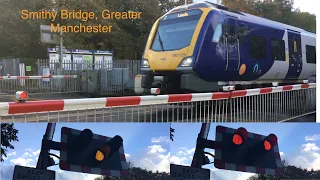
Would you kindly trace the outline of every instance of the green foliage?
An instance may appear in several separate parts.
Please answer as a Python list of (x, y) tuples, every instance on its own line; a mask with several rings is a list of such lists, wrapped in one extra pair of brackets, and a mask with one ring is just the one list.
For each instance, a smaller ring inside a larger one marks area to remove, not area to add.
[(290, 179), (320, 179), (320, 170), (316, 171), (313, 170), (309, 171), (306, 169), (304, 169), (289, 165), (288, 164), (286, 161), (283, 161), (284, 169), (284, 175), (282, 176), (276, 176), (258, 175), (253, 176), (248, 179), (249, 180), (273, 180)]
[(302, 12), (298, 9), (293, 8), (294, 0), (222, 0), (223, 4), (231, 9), (248, 13), (283, 23), (301, 28), (316, 33), (316, 16), (312, 14), (306, 12)]
[(18, 130), (15, 129), (13, 123), (1, 123), (1, 159), (0, 157), (1, 162), (3, 162), (5, 157), (7, 157), (7, 152), (8, 152), (7, 148), (12, 149), (14, 149), (14, 147), (11, 143), (15, 141), (19, 141), (17, 136)]
[[(56, 46), (54, 45), (40, 43), (40, 25), (60, 24), (63, 25), (77, 25), (80, 23), (84, 25), (107, 25), (112, 26), (112, 33), (64, 33), (64, 47), (72, 49), (90, 49), (113, 50), (115, 59), (141, 59), (149, 33), (155, 21), (171, 9), (177, 6), (185, 4), (184, 0), (173, 1), (171, 0), (135, 0), (131, 1), (125, 0), (97, 0), (93, 1), (83, 0), (57, 0), (53, 1), (49, 0), (31, 0), (27, 1), (15, 0), (0, 0), (0, 35), (1, 39), (0, 44), (0, 57), (25, 58), (35, 59), (40, 58), (47, 58), (46, 48)], [(315, 32), (316, 30), (316, 24), (315, 15), (303, 12), (293, 8), (293, 0), (222, 0), (222, 3), (231, 8), (285, 23), (306, 29)], [(100, 17), (98, 20), (90, 20), (85, 22), (81, 20), (72, 19), (62, 20), (58, 18), (53, 23), (50, 19), (44, 20), (23, 20), (21, 17), (21, 10), (37, 11), (45, 9), (58, 12), (62, 9), (75, 10), (81, 10), (87, 12), (95, 12), (96, 16)], [(141, 19), (131, 20), (106, 20), (101, 18), (101, 12), (106, 9), (113, 11), (138, 11), (142, 12)], [(192, 3), (192, 0), (188, 0), (188, 3)]]
[(143, 169), (138, 167), (133, 167), (135, 166), (131, 163), (129, 163), (130, 170), (129, 171), (129, 176), (125, 177), (99, 177), (94, 180), (152, 180), (169, 180), (170, 178), (170, 177), (169, 173), (161, 172), (154, 172)]

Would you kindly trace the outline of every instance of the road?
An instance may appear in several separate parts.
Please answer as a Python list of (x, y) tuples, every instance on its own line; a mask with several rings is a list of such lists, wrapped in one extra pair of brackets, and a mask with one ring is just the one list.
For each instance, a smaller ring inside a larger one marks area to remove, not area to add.
[[(293, 119), (292, 118), (297, 116), (300, 114), (295, 114), (290, 111), (286, 112), (261, 111), (245, 109), (238, 109), (231, 112), (230, 109), (226, 108), (223, 106), (218, 107), (208, 106), (200, 107), (190, 103), (179, 103), (177, 104), (172, 104), (140, 106), (134, 106), (85, 110), (57, 112), (49, 112), (18, 115), (4, 116), (0, 117), (1, 122), (80, 122), (205, 122), (272, 122), (276, 122), (288, 119), (292, 120), (287, 122), (315, 122), (315, 115), (310, 115)], [(305, 113), (300, 112), (301, 114)]]

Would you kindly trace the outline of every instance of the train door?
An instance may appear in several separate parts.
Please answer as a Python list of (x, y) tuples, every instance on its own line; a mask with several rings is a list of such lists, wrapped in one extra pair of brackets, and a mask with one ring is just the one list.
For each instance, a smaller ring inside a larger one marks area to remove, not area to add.
[(301, 39), (301, 33), (289, 30), (288, 31), (288, 35), (289, 53), (289, 68), (286, 77), (286, 79), (296, 79), (300, 76), (302, 69), (302, 58)]
[(238, 20), (236, 17), (228, 16), (227, 14), (226, 23), (226, 32), (227, 56), (227, 61), (225, 71), (232, 72), (238, 71), (240, 62), (240, 54), (238, 34)]

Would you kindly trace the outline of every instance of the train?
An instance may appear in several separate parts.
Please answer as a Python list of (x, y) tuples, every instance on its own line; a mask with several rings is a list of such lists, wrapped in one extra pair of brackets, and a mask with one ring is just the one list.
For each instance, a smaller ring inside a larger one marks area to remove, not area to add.
[(214, 92), (223, 90), (223, 87), (230, 86), (236, 89), (242, 89), (269, 86), (277, 86), (281, 84), (292, 84), (309, 82), (315, 79), (316, 73), (316, 34), (302, 29), (242, 12), (231, 10), (224, 6), (208, 2), (199, 2), (174, 8), (157, 20), (151, 29), (141, 61), (141, 73), (135, 77), (135, 92), (139, 94), (147, 92), (155, 88), (163, 94), (201, 92)]

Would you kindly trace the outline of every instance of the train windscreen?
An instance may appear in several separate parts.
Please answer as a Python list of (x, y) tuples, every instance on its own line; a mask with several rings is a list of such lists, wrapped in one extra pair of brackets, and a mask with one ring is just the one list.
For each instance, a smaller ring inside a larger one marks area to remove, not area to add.
[(151, 49), (157, 51), (169, 51), (181, 49), (190, 45), (191, 40), (199, 20), (202, 14), (202, 10), (191, 10), (189, 11), (181, 12), (167, 15), (160, 20), (157, 31), (155, 35)]

